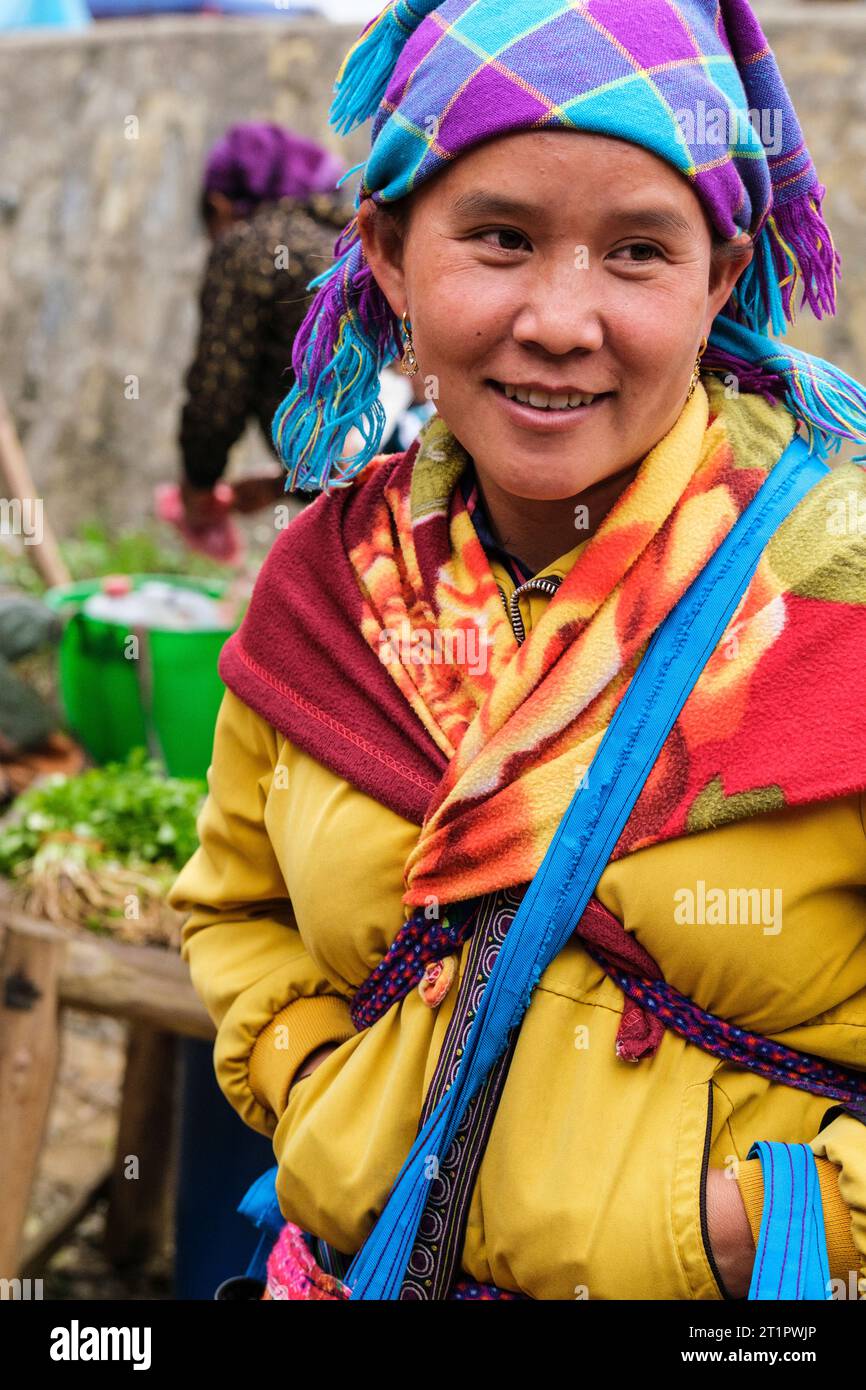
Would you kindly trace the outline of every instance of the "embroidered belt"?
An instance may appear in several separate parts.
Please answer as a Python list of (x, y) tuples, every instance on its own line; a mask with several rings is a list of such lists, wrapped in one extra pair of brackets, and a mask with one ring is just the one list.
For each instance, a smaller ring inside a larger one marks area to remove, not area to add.
[[(737, 1026), (705, 1010), (666, 981), (657, 963), (597, 898), (591, 898), (575, 930), (588, 953), (625, 994), (625, 1005), (616, 1040), (616, 1055), (623, 1060), (636, 1061), (654, 1055), (666, 1028), (723, 1061), (757, 1072), (768, 1079), (854, 1106), (866, 1103), (866, 1072), (832, 1063)], [(431, 1008), (441, 1003), (457, 974), (456, 950), (474, 931), (484, 899), (450, 907), (441, 922), (425, 920), (426, 908), (417, 909), (401, 928), (385, 955), (355, 994), (350, 1010), (357, 1030), (368, 1027), (416, 986)], [(505, 898), (517, 908), (526, 888), (505, 890)]]

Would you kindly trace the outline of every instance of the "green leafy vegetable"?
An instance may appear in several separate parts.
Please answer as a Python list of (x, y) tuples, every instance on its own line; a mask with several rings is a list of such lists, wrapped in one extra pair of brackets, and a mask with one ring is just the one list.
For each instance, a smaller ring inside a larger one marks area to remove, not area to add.
[(123, 761), (95, 768), (73, 777), (56, 777), (23, 793), (15, 802), (14, 820), (0, 831), (0, 873), (11, 877), (20, 863), (32, 859), (46, 839), (63, 831), (93, 845), (98, 854), (121, 863), (161, 863), (180, 869), (197, 847), (196, 817), (207, 788), (201, 780), (168, 778), (155, 760), (149, 759), (146, 750), (138, 748)]

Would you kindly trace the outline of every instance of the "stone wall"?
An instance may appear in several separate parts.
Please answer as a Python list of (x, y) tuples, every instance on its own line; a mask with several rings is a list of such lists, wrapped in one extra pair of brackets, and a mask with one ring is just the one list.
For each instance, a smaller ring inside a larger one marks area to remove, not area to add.
[[(136, 522), (149, 513), (152, 483), (177, 474), (176, 430), (183, 374), (195, 340), (197, 284), (207, 248), (196, 216), (200, 173), (206, 150), (233, 120), (274, 119), (319, 139), (353, 165), (367, 157), (365, 129), (344, 141), (326, 126), (333, 76), (359, 25), (333, 26), (324, 21), (254, 20), (193, 16), (99, 23), (82, 35), (6, 35), (0, 42), (0, 378), (53, 524), (63, 534), (83, 518), (99, 514), (112, 524)], [(782, 68), (828, 194), (825, 207), (843, 263), (839, 316), (821, 325), (806, 317), (791, 333), (791, 342), (829, 358), (862, 379), (866, 376), (866, 182), (863, 175), (866, 135), (866, 4), (778, 4), (764, 2), (757, 8)], [(266, 457), (260, 438), (248, 434), (232, 464), (242, 468)], [(125, 380), (138, 377), (139, 399), (126, 399)], [(129, 117), (137, 118), (137, 139), (128, 139)]]

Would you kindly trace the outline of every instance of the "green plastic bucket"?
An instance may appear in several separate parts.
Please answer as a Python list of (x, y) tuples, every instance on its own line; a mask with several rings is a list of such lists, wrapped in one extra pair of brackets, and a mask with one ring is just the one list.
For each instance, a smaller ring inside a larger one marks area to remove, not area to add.
[[(133, 633), (123, 624), (92, 618), (79, 610), (84, 601), (103, 586), (100, 578), (52, 588), (44, 600), (66, 620), (59, 655), (61, 695), (69, 727), (97, 763), (123, 758), (133, 747), (144, 746), (163, 762), (170, 776), (204, 778), (211, 759), (215, 722), (224, 691), (217, 669), (218, 654), (234, 628), (168, 630), (153, 628)], [(134, 590), (146, 582), (159, 581), (219, 598), (226, 592), (225, 582), (156, 574), (128, 576)], [(130, 635), (139, 636), (137, 656), (131, 657)]]

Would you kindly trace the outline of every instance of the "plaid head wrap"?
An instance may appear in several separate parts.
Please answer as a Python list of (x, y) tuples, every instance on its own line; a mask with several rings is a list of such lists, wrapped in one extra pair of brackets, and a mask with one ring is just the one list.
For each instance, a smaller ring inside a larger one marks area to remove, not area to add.
[[(754, 256), (712, 326), (702, 369), (735, 375), (740, 388), (782, 402), (806, 427), (810, 443), (822, 458), (844, 438), (866, 442), (866, 389), (834, 365), (772, 339), (794, 321), (796, 292), (817, 318), (835, 313), (835, 280), (842, 267), (820, 208), (826, 190), (820, 183), (778, 66), (748, 0), (503, 0), (393, 0), (365, 28), (339, 68), (329, 122), (343, 134), (373, 115), (370, 154), (358, 186), (354, 217), (336, 240), (334, 265), (307, 286), (318, 291), (292, 347), (296, 383), (274, 416), (273, 440), (288, 471), (286, 488), (346, 486), (378, 451), (385, 425), (379, 395), (379, 371), (402, 352), (399, 323), (373, 277), (358, 236), (357, 211), (365, 197), (380, 203), (398, 201), (468, 149), (492, 137), (515, 131), (566, 128), (626, 139), (658, 155), (687, 177), (716, 229), (726, 239), (748, 231), (754, 240)], [(338, 453), (351, 425), (357, 427), (364, 444), (355, 456)], [(768, 118), (775, 134), (769, 149), (764, 145)]]

